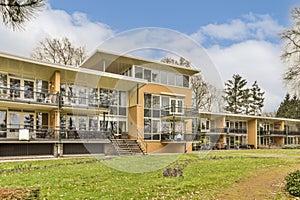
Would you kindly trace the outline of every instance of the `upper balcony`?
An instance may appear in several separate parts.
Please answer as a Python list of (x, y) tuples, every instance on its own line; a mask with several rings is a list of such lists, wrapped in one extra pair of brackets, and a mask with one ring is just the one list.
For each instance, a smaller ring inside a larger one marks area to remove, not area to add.
[(162, 118), (173, 117), (180, 117), (193, 118), (197, 118), (199, 117), (199, 113), (197, 109), (193, 108), (189, 108), (181, 106), (166, 106), (161, 108), (161, 116)]

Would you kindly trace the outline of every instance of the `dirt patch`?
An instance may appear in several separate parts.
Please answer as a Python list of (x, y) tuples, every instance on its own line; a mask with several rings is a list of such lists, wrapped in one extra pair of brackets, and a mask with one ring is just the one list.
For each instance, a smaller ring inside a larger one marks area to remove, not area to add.
[(7, 200), (11, 200), (22, 199), (35, 200), (39, 199), (40, 192), (40, 188), (0, 188), (0, 199)]
[[(249, 178), (242, 180), (238, 182), (231, 187), (224, 190), (219, 193), (214, 199), (221, 200), (241, 200), (239, 199), (248, 200), (261, 200), (278, 198), (278, 193), (282, 193), (285, 184), (284, 179), (287, 174), (296, 170), (300, 169), (300, 165), (295, 165), (297, 166), (289, 167), (282, 166), (272, 170), (260, 172), (254, 175)], [(280, 199), (295, 199), (287, 196), (289, 195), (285, 195)]]

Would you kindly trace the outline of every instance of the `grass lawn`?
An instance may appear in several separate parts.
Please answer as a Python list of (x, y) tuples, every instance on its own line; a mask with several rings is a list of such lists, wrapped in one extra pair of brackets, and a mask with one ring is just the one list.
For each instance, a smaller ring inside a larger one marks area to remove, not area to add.
[[(0, 163), (1, 176), (0, 183), (0, 187), (18, 188), (27, 187), (39, 187), (41, 190), (40, 196), (46, 199), (213, 199), (216, 194), (224, 189), (231, 187), (233, 184), (252, 175), (262, 171), (282, 167), (289, 167), (300, 163), (300, 150), (238, 150), (236, 151), (212, 151), (205, 156), (202, 156), (196, 153), (181, 155), (160, 155), (113, 157), (99, 157), (97, 161), (95, 158), (84, 158), (35, 161), (14, 162), (8, 163)], [(172, 168), (184, 166), (183, 173), (183, 177), (164, 177), (163, 173), (168, 167), (170, 162)]]

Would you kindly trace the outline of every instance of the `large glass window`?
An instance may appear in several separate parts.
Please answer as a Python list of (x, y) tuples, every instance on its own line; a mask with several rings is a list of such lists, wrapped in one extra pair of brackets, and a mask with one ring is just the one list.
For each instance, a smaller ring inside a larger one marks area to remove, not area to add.
[(89, 117), (89, 130), (92, 131), (97, 131), (98, 129), (98, 127), (99, 125), (97, 116), (91, 116), (93, 117)]
[(99, 98), (100, 102), (100, 106), (106, 107), (109, 106), (109, 97), (108, 90), (106, 89), (101, 88), (100, 91), (99, 96), (100, 100)]
[(171, 72), (169, 72), (168, 75), (168, 85), (175, 85), (175, 74)]
[(18, 79), (10, 78), (10, 96), (13, 98), (20, 98), (20, 93), (21, 87), (20, 89), (21, 83), (22, 82)]
[(7, 128), (6, 119), (7, 112), (5, 111), (0, 111), (0, 137), (6, 137), (6, 132)]
[(25, 115), (24, 113), (24, 119), (23, 117), (24, 123), (24, 129), (28, 129), (28, 130), (32, 131), (34, 127), (34, 114), (30, 114), (26, 113)]
[(181, 75), (176, 75), (176, 86), (182, 87), (183, 85), (183, 76)]
[(76, 117), (74, 116), (68, 116), (68, 129), (71, 130), (76, 129)]
[(71, 103), (76, 103), (76, 90), (74, 85), (73, 84), (69, 84), (71, 85), (68, 85), (68, 102)]
[(141, 78), (142, 80), (143, 76), (143, 68), (135, 66), (135, 78)]
[(3, 97), (6, 97), (7, 91), (7, 75), (5, 74), (0, 74), (0, 95), (3, 94)]
[(127, 113), (126, 112), (127, 109), (126, 108), (127, 103), (126, 92), (122, 91), (120, 91), (119, 96), (119, 115), (126, 116)]
[(158, 70), (152, 70), (152, 82), (157, 83), (161, 82), (160, 81), (160, 75), (159, 77), (160, 74)]
[[(48, 92), (48, 82), (46, 81), (41, 80), (37, 80), (36, 83), (36, 97), (38, 102), (44, 102)], [(61, 90), (62, 92), (62, 89)]]
[(35, 115), (37, 115), (36, 118), (36, 129), (48, 129), (48, 113), (44, 113), (40, 112)]
[(144, 70), (144, 79), (150, 82), (151, 82), (151, 70), (145, 69)]
[(87, 118), (85, 117), (80, 117), (78, 118), (79, 130), (86, 130), (87, 128)]
[(96, 88), (90, 88), (89, 91), (89, 98), (88, 96), (89, 100), (88, 98), (89, 104), (91, 106), (96, 106), (97, 108), (98, 102), (98, 89)]
[(167, 84), (168, 82), (167, 83), (168, 77), (168, 73), (165, 71), (161, 71), (160, 75), (161, 73), (161, 81), (159, 81), (163, 84)]
[(85, 105), (87, 104), (87, 89), (84, 87), (79, 87), (78, 90), (78, 104)]
[(189, 88), (189, 76), (185, 75), (183, 75), (183, 87)]
[(25, 80), (24, 83), (24, 98), (29, 99), (34, 99), (34, 83), (33, 81), (29, 81)]
[(10, 127), (10, 132), (18, 132), (20, 128), (20, 114), (18, 113), (10, 113), (9, 115), (10, 119), (9, 123)]

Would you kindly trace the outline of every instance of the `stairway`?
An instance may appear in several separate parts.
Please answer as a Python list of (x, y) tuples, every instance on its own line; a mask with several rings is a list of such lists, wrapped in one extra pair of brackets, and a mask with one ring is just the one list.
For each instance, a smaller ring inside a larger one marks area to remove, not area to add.
[(110, 139), (112, 144), (114, 147), (118, 155), (132, 155), (141, 154), (145, 154), (145, 153), (142, 149), (137, 141), (138, 140), (130, 139)]

